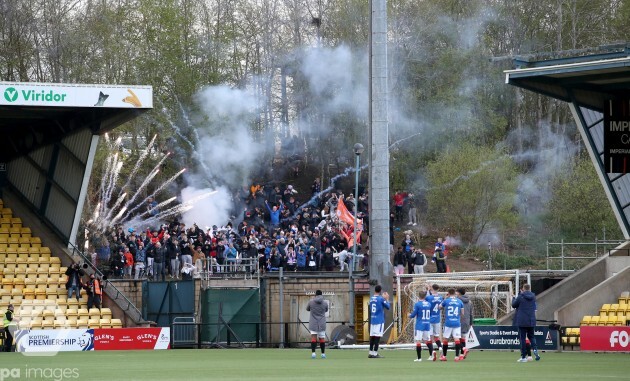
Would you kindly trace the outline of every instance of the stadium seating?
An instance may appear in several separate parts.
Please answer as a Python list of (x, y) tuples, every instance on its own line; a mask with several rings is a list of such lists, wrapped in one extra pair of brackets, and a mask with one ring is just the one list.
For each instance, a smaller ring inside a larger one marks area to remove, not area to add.
[(620, 310), (625, 312), (625, 305), (616, 303), (611, 305), (611, 311), (609, 312), (609, 316), (618, 316), (618, 313)]
[(101, 328), (100, 323), (100, 319), (88, 319), (88, 328), (93, 329), (97, 328)]
[(600, 317), (607, 317), (608, 315), (609, 309), (610, 311), (611, 304), (603, 304), (601, 309), (600, 310)]
[[(586, 315), (581, 319), (580, 326), (625, 326), (630, 320), (630, 291), (624, 291), (617, 300), (617, 303), (603, 304), (599, 311), (599, 315), (592, 316), (590, 315)], [(563, 336), (561, 341), (563, 346), (579, 346), (580, 342), (580, 328), (565, 328), (565, 335)]]
[(110, 309), (108, 308), (102, 308), (101, 311), (101, 316), (102, 318), (111, 319), (112, 317), (112, 313)]
[(628, 302), (630, 299), (630, 291), (624, 291), (617, 300), (618, 303), (609, 303), (603, 304), (599, 311), (599, 315), (595, 316), (591, 316), (587, 315), (582, 318), (580, 325), (593, 326), (614, 326), (625, 325), (630, 319), (630, 303)]
[(562, 345), (566, 347), (566, 346), (575, 347), (580, 345), (580, 328), (568, 327), (569, 328), (565, 328), (564, 334), (561, 339), (561, 341)]
[(88, 319), (86, 319), (80, 318), (82, 319), (78, 319), (77, 322), (76, 328), (83, 329), (87, 329), (88, 327)]
[(87, 310), (87, 295), (83, 291), (79, 302), (75, 297), (68, 299), (65, 284), (67, 267), (62, 266), (60, 258), (52, 255), (50, 248), (43, 246), (40, 238), (35, 236), (29, 227), (24, 225), (21, 219), (13, 214), (13, 210), (5, 205), (2, 199), (0, 201), (0, 311), (4, 312), (10, 303), (14, 305), (16, 317), (20, 319), (18, 327), (22, 329), (45, 329), (115, 327), (122, 327), (121, 319), (113, 319), (112, 312), (109, 308)]

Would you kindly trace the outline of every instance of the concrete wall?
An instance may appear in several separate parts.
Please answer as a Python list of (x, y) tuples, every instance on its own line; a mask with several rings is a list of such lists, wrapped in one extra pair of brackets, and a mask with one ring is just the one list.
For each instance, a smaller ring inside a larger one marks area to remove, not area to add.
[(142, 280), (108, 280), (107, 282), (112, 284), (132, 302), (138, 309), (142, 309)]
[[(328, 320), (333, 321), (341, 321), (348, 322), (350, 317), (349, 304), (349, 285), (347, 277), (321, 277), (317, 278), (290, 278), (283, 280), (283, 309), (280, 311), (280, 284), (278, 278), (265, 278), (264, 283), (265, 295), (261, 295), (263, 307), (263, 321), (270, 322), (286, 322), (295, 321), (299, 319), (305, 321), (302, 311), (306, 300), (314, 296), (316, 290), (322, 290), (327, 300), (336, 300), (335, 312)], [(366, 280), (355, 280), (355, 292), (357, 296), (369, 294), (369, 286)], [(268, 334), (271, 341), (280, 342), (280, 326), (273, 325)], [(294, 339), (300, 334), (294, 330), (301, 330), (296, 326), (289, 326), (289, 339)]]
[(630, 266), (617, 271), (616, 274), (598, 285), (588, 290), (568, 303), (558, 309), (555, 314), (555, 319), (563, 326), (578, 326), (581, 320), (584, 315), (597, 315), (602, 305), (606, 303), (615, 303), (620, 294), (624, 291), (630, 290)]
[[(140, 310), (142, 310), (142, 281), (126, 280), (110, 280), (106, 282), (113, 284), (122, 293)], [(112, 311), (113, 318), (121, 319), (124, 327), (132, 327), (137, 326), (132, 319), (127, 316), (123, 309), (126, 305), (118, 306), (108, 295), (104, 294), (103, 301), (103, 307), (109, 307)]]
[(543, 320), (553, 320), (555, 311), (571, 300), (573, 300), (605, 281), (608, 275), (608, 257), (603, 257), (586, 266), (580, 271), (568, 277), (547, 291), (541, 294), (537, 297), (538, 309), (537, 318)]
[(610, 277), (629, 266), (630, 266), (630, 256), (609, 256), (607, 262), (607, 277)]

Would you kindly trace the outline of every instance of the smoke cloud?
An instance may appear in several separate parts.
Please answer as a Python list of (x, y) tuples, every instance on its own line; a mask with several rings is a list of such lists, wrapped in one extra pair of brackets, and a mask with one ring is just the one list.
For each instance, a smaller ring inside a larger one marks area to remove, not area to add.
[(529, 128), (511, 131), (506, 143), (513, 147), (521, 146), (525, 147), (522, 152), (511, 155), (515, 162), (529, 170), (519, 176), (519, 183), (515, 203), (521, 215), (526, 217), (542, 213), (552, 196), (551, 181), (560, 171), (569, 170), (572, 160), (578, 152), (579, 146), (569, 138), (567, 131), (575, 130), (569, 126), (560, 126), (559, 132), (553, 131), (550, 123), (540, 122), (535, 133)]
[[(205, 230), (213, 225), (222, 226), (229, 220), (231, 204), (229, 203), (230, 197), (229, 191), (224, 187), (217, 187), (216, 193), (195, 202), (195, 206), (183, 213), (182, 221), (189, 227), (196, 223), (200, 228)], [(185, 187), (181, 192), (181, 199), (185, 202), (202, 196), (213, 189), (208, 188), (198, 189), (193, 186)]]
[(196, 129), (195, 158), (199, 161), (196, 172), (186, 177), (188, 186), (181, 191), (181, 203), (187, 203), (205, 193), (216, 191), (212, 196), (195, 201), (194, 207), (183, 213), (182, 219), (187, 226), (195, 223), (201, 227), (224, 224), (229, 220), (234, 209), (233, 199), (230, 190), (234, 190), (247, 184), (257, 159), (264, 151), (263, 145), (254, 140), (250, 132), (250, 124), (256, 115), (258, 102), (255, 96), (245, 90), (231, 88), (226, 86), (213, 86), (204, 89), (197, 94), (195, 101), (204, 114), (200, 127)]
[[(200, 126), (194, 127), (183, 107), (184, 119), (192, 131), (194, 151), (193, 159), (197, 162), (197, 170), (186, 174), (187, 187), (181, 193), (180, 201), (184, 204), (201, 194), (216, 190), (216, 194), (195, 202), (195, 207), (183, 213), (183, 221), (188, 225), (196, 222), (199, 227), (223, 224), (236, 213), (233, 192), (251, 182), (252, 175), (263, 163), (260, 159), (264, 154), (275, 153), (274, 137), (252, 135), (252, 123), (259, 115), (259, 105), (270, 101), (265, 98), (261, 99), (260, 92), (255, 95), (246, 90), (223, 86), (206, 87), (195, 96), (195, 103), (204, 115), (195, 124)], [(344, 45), (333, 48), (323, 48), (299, 50), (292, 55), (298, 75), (306, 81), (305, 89), (300, 89), (311, 100), (308, 107), (327, 117), (321, 124), (307, 119), (296, 121), (304, 131), (322, 138), (332, 133), (333, 127), (329, 121), (337, 115), (352, 115), (363, 122), (367, 117), (368, 98), (367, 53), (354, 51)], [(254, 77), (254, 81), (265, 81)], [(291, 129), (297, 128), (292, 124)]]
[[(352, 111), (355, 115), (363, 118), (367, 118), (368, 102), (368, 85), (367, 54), (363, 52), (352, 52), (345, 44), (334, 48), (322, 48), (306, 50), (299, 69), (307, 80), (309, 90), (316, 98), (320, 107), (320, 112), (339, 113), (346, 111)], [(325, 133), (329, 129), (325, 126), (311, 126), (319, 129), (323, 128)]]

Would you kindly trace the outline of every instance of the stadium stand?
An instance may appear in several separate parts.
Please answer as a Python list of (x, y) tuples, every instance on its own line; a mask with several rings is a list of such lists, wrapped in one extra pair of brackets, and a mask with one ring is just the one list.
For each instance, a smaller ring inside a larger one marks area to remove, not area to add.
[(582, 325), (606, 325), (612, 326), (619, 325), (626, 325), (629, 320), (630, 322), (630, 307), (627, 299), (630, 292), (624, 291), (618, 299), (618, 303), (603, 304), (599, 312), (597, 324), (592, 323), (595, 316), (585, 316), (582, 320)]
[[(581, 318), (580, 326), (624, 326), (630, 324), (630, 306), (629, 302), (630, 296), (630, 291), (623, 291), (617, 300), (617, 303), (606, 303), (601, 306), (598, 315), (586, 315)], [(563, 331), (561, 342), (564, 347), (579, 347), (580, 343), (580, 327), (566, 327)]]
[(51, 255), (50, 249), (42, 245), (41, 238), (33, 236), (30, 227), (23, 226), (21, 218), (13, 216), (13, 210), (5, 206), (4, 201), (0, 198), (0, 311), (5, 311), (10, 303), (15, 306), (15, 314), (19, 321), (18, 328), (23, 329), (105, 328), (122, 328), (121, 319), (112, 319), (112, 311), (108, 308), (96, 309), (98, 308), (87, 309), (87, 294), (83, 291), (79, 302), (74, 296), (68, 300), (65, 284), (67, 267), (62, 266), (60, 258)]

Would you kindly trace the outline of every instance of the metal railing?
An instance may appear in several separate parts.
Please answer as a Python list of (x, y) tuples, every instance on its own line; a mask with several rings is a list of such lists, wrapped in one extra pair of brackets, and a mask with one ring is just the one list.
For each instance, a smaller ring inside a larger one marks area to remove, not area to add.
[[(546, 250), (546, 262), (547, 270), (552, 270), (551, 265), (553, 262), (560, 261), (560, 270), (564, 270), (568, 262), (574, 263), (583, 260), (592, 261), (608, 254), (619, 252), (621, 250), (628, 250), (626, 249), (607, 249), (607, 247), (615, 246), (628, 242), (625, 240), (599, 240), (597, 239), (593, 242), (566, 242), (562, 239), (561, 242), (551, 242), (547, 241)], [(560, 247), (560, 252), (558, 256), (553, 253), (555, 247)], [(588, 247), (586, 255), (583, 250), (574, 250), (581, 247)], [(591, 255), (587, 253), (594, 249)]]
[(202, 273), (202, 277), (221, 277), (225, 275), (243, 275), (246, 279), (249, 275), (250, 280), (255, 276), (253, 275), (259, 276), (258, 258), (239, 258), (233, 261), (229, 262), (227, 260), (222, 264), (218, 263), (215, 258), (205, 258), (202, 260), (204, 269)]
[[(130, 316), (135, 323), (140, 323), (144, 321), (142, 314), (135, 305), (135, 304), (128, 299), (125, 294), (120, 291), (113, 283), (103, 280), (103, 291), (108, 294), (113, 301), (124, 311)], [(68, 246), (71, 250), (71, 255), (80, 257), (81, 260), (89, 266), (95, 274), (103, 279), (104, 274), (97, 268), (85, 254), (83, 251), (71, 243), (68, 243)], [(126, 306), (122, 305), (126, 303)]]
[(183, 317), (175, 317), (172, 324), (171, 333), (172, 348), (178, 346), (192, 346), (196, 344), (198, 335), (197, 330), (196, 318), (193, 316), (187, 316)]

